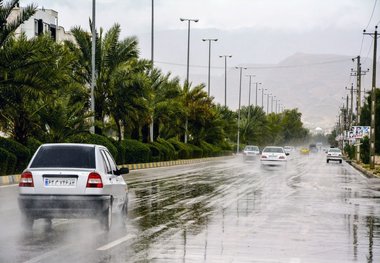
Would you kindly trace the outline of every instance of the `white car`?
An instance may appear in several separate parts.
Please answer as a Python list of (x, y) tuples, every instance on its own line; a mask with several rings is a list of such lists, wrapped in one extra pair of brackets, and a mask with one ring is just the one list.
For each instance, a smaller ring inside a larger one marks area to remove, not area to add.
[(110, 230), (112, 218), (112, 211), (127, 212), (128, 194), (126, 183), (121, 175), (129, 172), (128, 168), (118, 169), (114, 160), (107, 148), (101, 145), (56, 143), (58, 144), (45, 144), (39, 147), (21, 176), (19, 184), (19, 207), (23, 216), (25, 227), (32, 228), (34, 220), (41, 218), (47, 219), (51, 223), (52, 218), (97, 218), (106, 231)]
[(286, 155), (290, 155), (290, 153), (294, 151), (294, 147), (292, 146), (284, 146), (284, 150)]
[(243, 153), (243, 159), (245, 160), (254, 159), (258, 156), (260, 155), (260, 151), (258, 146), (248, 145), (244, 148)]
[(326, 158), (326, 162), (329, 163), (329, 161), (339, 161), (339, 163), (342, 163), (342, 153), (340, 149), (338, 148), (329, 148), (327, 152)]
[(287, 161), (287, 159), (286, 154), (283, 148), (284, 147), (272, 146), (268, 146), (263, 149), (260, 160), (262, 165), (275, 166), (281, 165), (285, 165)]

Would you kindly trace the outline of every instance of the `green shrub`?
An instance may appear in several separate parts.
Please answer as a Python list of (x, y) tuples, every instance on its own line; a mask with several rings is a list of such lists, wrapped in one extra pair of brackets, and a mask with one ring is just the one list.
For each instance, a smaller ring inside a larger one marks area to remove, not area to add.
[(212, 157), (220, 155), (221, 151), (222, 150), (218, 147), (208, 143), (204, 141), (201, 141), (200, 144), (201, 149), (202, 147), (203, 153), (203, 157), (209, 156), (207, 157)]
[(360, 155), (361, 161), (365, 164), (369, 164), (370, 162), (370, 146), (369, 139), (368, 137), (364, 137), (361, 141), (362, 144), (360, 150)]
[(166, 140), (171, 144), (172, 144), (176, 151), (179, 159), (188, 159), (192, 157), (191, 152), (192, 154), (192, 151), (190, 147), (186, 144), (179, 141), (175, 138), (170, 138), (172, 139)]
[(165, 156), (165, 154), (161, 151), (160, 146), (158, 143), (154, 142), (152, 143), (148, 143), (147, 146), (149, 147), (151, 154), (150, 162), (158, 162), (164, 160)]
[(117, 164), (125, 164), (125, 150), (126, 152), (124, 145), (120, 142), (111, 138), (109, 139), (116, 148), (118, 153), (115, 160)]
[(149, 162), (151, 158), (151, 154), (149, 146), (139, 141), (130, 139), (129, 139), (122, 141), (122, 146), (125, 150), (125, 162), (126, 164), (137, 163), (144, 163)]
[(188, 146), (191, 150), (191, 154), (192, 158), (202, 158), (203, 156), (203, 150), (199, 147), (195, 145), (191, 144), (187, 144)]
[(39, 146), (43, 145), (41, 144), (43, 143), (38, 140), (34, 138), (28, 138), (27, 143), (26, 145), (29, 150), (30, 150), (31, 156), (34, 154), (39, 147)]
[(161, 138), (158, 138), (157, 141), (158, 144), (160, 144), (160, 148), (162, 152), (166, 155), (165, 158), (165, 160), (174, 160), (178, 159), (178, 155), (176, 150), (174, 146), (172, 144), (165, 140)]
[[(11, 175), (15, 173), (15, 169), (17, 161), (17, 156), (12, 153), (8, 152), (9, 156), (8, 154), (8, 164), (6, 173), (7, 175)], [(22, 168), (24, 169), (27, 167)]]
[(227, 151), (232, 151), (232, 146), (228, 141), (225, 141), (221, 142), (219, 146), (222, 150)]
[(87, 133), (80, 133), (82, 134), (77, 134), (70, 137), (66, 140), (66, 142), (71, 143), (78, 143), (93, 144), (105, 146), (110, 152), (115, 159), (116, 161), (118, 158), (118, 150), (108, 138), (100, 135)]
[(29, 149), (25, 146), (11, 139), (0, 137), (0, 147), (11, 153), (13, 153), (17, 158), (17, 160), (15, 168), (15, 172), (19, 172), (23, 171), (26, 167), (30, 159), (30, 153)]
[(344, 152), (346, 153), (349, 158), (350, 159), (354, 159), (355, 155), (355, 146), (353, 145), (346, 144), (344, 148)]
[(0, 177), (1, 175), (5, 175), (7, 174), (8, 160), (9, 153), (4, 149), (2, 148), (0, 148)]

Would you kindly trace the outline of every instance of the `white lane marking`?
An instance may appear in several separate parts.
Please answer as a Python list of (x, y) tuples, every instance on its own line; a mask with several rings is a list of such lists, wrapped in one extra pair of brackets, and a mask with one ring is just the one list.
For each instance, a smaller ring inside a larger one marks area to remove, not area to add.
[(128, 234), (130, 235), (126, 235), (126, 236), (109, 243), (101, 247), (97, 248), (98, 251), (102, 251), (110, 249), (118, 245), (131, 239), (136, 237), (136, 235), (132, 234)]
[(15, 187), (19, 185), (17, 184), (12, 184), (10, 185), (1, 185), (0, 188), (2, 188)]
[(291, 258), (289, 262), (290, 263), (301, 263), (301, 259), (299, 258)]

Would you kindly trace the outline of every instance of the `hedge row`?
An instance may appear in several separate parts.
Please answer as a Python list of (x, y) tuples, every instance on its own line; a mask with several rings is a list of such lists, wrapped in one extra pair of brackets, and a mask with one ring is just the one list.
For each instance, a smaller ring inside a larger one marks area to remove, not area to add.
[(23, 171), (27, 165), (32, 155), (42, 143), (35, 139), (29, 139), (26, 146), (23, 145), (11, 139), (0, 137), (0, 175), (7, 175), (19, 173)]
[[(149, 162), (167, 161), (171, 160), (210, 157), (230, 154), (232, 153), (227, 143), (220, 147), (208, 143), (203, 141), (196, 145), (188, 143), (186, 144), (174, 138), (166, 140), (160, 138), (156, 141), (151, 143), (145, 143), (135, 140), (127, 139), (120, 142), (103, 136), (87, 133), (82, 133), (70, 137), (64, 142), (71, 143), (81, 143), (96, 144), (106, 146), (114, 157), (118, 164), (144, 163)], [(34, 153), (42, 143), (34, 138), (29, 139), (26, 146), (23, 145), (11, 139), (0, 137), (0, 175), (19, 173), (26, 167), (30, 159)]]

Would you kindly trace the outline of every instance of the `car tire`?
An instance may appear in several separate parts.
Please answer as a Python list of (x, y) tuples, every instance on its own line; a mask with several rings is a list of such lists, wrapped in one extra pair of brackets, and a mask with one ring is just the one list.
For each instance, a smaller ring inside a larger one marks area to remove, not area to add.
[(329, 163), (329, 160), (327, 158), (326, 162)]
[(110, 200), (108, 208), (103, 212), (102, 213), (100, 218), (100, 222), (102, 227), (104, 231), (110, 231), (112, 222), (112, 203)]
[(340, 165), (342, 162), (342, 160), (339, 160)]

